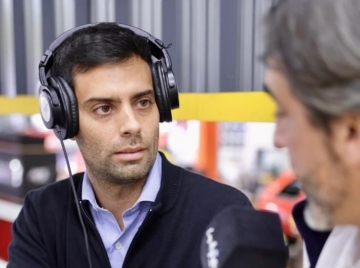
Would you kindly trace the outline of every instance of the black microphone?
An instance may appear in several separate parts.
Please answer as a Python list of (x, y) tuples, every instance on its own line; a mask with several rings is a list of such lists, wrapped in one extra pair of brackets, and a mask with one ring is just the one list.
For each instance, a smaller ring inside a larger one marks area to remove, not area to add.
[(285, 243), (280, 220), (279, 215), (272, 212), (258, 211), (253, 209), (236, 206), (229, 206), (218, 213), (212, 220), (208, 226), (202, 240), (201, 247), (201, 260), (202, 268), (286, 268), (289, 255), (288, 249)]

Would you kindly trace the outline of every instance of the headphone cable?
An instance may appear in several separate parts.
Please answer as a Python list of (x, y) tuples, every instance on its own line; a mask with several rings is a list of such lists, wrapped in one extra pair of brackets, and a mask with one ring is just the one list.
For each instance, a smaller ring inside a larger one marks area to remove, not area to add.
[(64, 154), (67, 166), (70, 179), (71, 186), (75, 201), (77, 211), (82, 228), (84, 234), (87, 257), (89, 265), (89, 268), (92, 268), (92, 265), (90, 255), (90, 250), (89, 246), (88, 237), (85, 225), (84, 224), (83, 218), (81, 214), (79, 203), (80, 202), (77, 196), (75, 187), (71, 170), (66, 150), (63, 140), (61, 137), (61, 131), (58, 125), (55, 126), (57, 133), (60, 135), (58, 135)]

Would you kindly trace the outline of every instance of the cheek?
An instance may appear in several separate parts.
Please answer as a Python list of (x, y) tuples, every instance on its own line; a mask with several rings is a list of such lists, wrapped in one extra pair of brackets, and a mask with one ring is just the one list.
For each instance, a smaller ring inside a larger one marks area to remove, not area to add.
[(116, 123), (116, 121), (105, 121), (97, 120), (93, 118), (86, 113), (82, 113), (84, 114), (80, 114), (79, 125), (79, 130), (82, 134), (84, 136), (88, 137), (88, 139), (92, 139), (93, 140), (102, 138), (106, 137), (108, 137), (104, 139), (109, 139), (112, 133), (116, 133), (118, 130)]
[(294, 170), (298, 175), (303, 175), (300, 173), (303, 173), (306, 168), (306, 164), (308, 157), (306, 157), (306, 151), (303, 151), (302, 147), (300, 146), (296, 143), (289, 143), (289, 144), (288, 148), (290, 161)]
[(300, 173), (299, 175), (306, 175), (301, 173), (307, 173), (308, 169), (314, 164), (317, 150), (314, 147), (314, 145), (305, 133), (298, 129), (294, 127), (289, 131), (288, 136), (288, 146), (289, 156), (295, 172)]
[(148, 142), (150, 144), (154, 144), (154, 145), (156, 148), (157, 149), (159, 137), (159, 125), (158, 120), (157, 122), (153, 122), (151, 125), (147, 124), (146, 124), (145, 128), (143, 125), (141, 133), (142, 138)]
[(307, 132), (295, 131), (295, 128), (289, 143), (289, 153), (291, 162), (295, 173), (300, 176), (307, 177), (311, 178), (315, 180), (322, 180), (327, 177), (330, 166), (331, 168), (331, 163), (329, 163), (329, 157), (326, 152), (324, 141), (317, 135), (311, 135), (311, 131)]
[[(84, 149), (93, 151), (95, 150), (104, 149), (108, 147), (111, 143), (112, 138), (110, 134), (114, 132), (107, 127), (103, 126), (99, 127), (94, 124), (87, 124), (87, 123), (83, 121), (83, 122), (80, 126), (78, 137), (78, 142), (80, 147), (81, 145)], [(100, 152), (104, 150), (100, 150)]]
[(82, 124), (84, 125), (80, 125), (80, 129), (79, 133), (84, 141), (88, 142), (92, 142), (97, 140), (101, 140), (101, 138), (103, 135), (104, 137), (107, 132), (103, 130), (105, 130), (105, 128), (100, 128), (92, 126), (93, 127), (89, 126)]

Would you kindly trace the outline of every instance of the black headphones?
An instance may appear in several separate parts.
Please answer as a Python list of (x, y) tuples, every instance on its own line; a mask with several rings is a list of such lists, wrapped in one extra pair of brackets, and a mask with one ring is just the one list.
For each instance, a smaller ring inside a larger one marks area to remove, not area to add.
[[(74, 137), (78, 133), (79, 127), (79, 119), (77, 102), (75, 94), (73, 90), (62, 77), (47, 77), (52, 66), (54, 55), (63, 42), (75, 32), (81, 29), (97, 25), (99, 23), (89, 24), (74, 28), (57, 37), (43, 55), (39, 65), (39, 77), (41, 85), (39, 93), (39, 98), (40, 112), (45, 126), (49, 129), (56, 129), (55, 133), (58, 138), (63, 140)], [(155, 94), (156, 102), (160, 115), (160, 122), (171, 122), (172, 118), (171, 109), (179, 108), (179, 101), (177, 85), (173, 71), (170, 57), (162, 41), (158, 39), (146, 32), (138, 28), (122, 24), (118, 24), (118, 26), (132, 30), (136, 34), (147, 39), (152, 54), (151, 61), (152, 61), (151, 68)]]

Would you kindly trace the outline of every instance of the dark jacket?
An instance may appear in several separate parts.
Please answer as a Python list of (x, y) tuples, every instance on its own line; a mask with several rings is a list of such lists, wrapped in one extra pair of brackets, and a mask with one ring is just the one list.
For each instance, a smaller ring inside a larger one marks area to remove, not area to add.
[[(162, 155), (162, 176), (161, 187), (153, 207), (149, 212), (134, 238), (126, 255), (123, 267), (132, 268), (176, 268), (201, 268), (200, 251), (201, 242), (206, 227), (213, 217), (225, 206), (236, 204), (247, 207), (252, 207), (250, 202), (246, 196), (236, 189), (188, 171), (172, 164)], [(8, 268), (56, 267), (77, 268), (88, 267), (84, 237), (74, 201), (69, 178), (43, 187), (28, 193), (24, 201), (23, 208), (13, 226), (13, 239), (9, 248), (9, 261)], [(80, 206), (89, 239), (92, 268), (111, 267), (104, 245), (93, 221), (87, 201), (81, 201)], [(77, 174), (73, 176), (77, 193), (80, 199), (83, 174)]]

